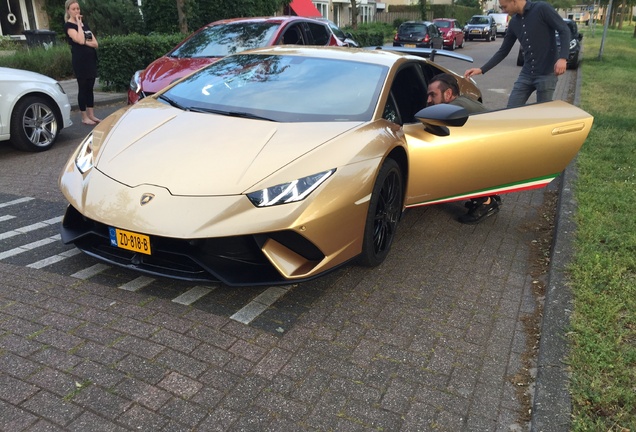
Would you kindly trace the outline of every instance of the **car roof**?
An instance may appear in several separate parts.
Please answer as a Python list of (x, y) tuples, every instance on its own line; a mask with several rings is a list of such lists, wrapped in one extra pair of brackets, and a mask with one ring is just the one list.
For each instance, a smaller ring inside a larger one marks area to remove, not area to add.
[(281, 22), (304, 21), (312, 21), (324, 23), (324, 21), (312, 18), (288, 15), (284, 15), (280, 16), (274, 16), (252, 17), (247, 17), (231, 18), (219, 20), (207, 24), (207, 26), (225, 24), (229, 23), (252, 22)]
[(433, 21), (433, 22), (438, 21), (457, 21), (457, 19), (453, 18), (435, 18)]
[(401, 24), (432, 24), (432, 22), (430, 21), (406, 21)]

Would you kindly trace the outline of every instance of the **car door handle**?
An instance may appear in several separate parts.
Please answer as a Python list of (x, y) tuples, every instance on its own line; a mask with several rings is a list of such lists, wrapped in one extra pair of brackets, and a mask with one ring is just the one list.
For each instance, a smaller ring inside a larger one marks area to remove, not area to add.
[(560, 135), (575, 132), (581, 131), (585, 127), (585, 123), (578, 123), (570, 125), (554, 128), (552, 131), (552, 135)]

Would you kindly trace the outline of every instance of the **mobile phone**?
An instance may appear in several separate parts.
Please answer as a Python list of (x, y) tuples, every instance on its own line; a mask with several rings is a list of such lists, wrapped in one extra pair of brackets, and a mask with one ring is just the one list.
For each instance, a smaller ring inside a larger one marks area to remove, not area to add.
[(86, 40), (91, 40), (93, 39), (93, 35), (91, 31), (90, 30), (88, 31), (84, 31), (85, 39)]

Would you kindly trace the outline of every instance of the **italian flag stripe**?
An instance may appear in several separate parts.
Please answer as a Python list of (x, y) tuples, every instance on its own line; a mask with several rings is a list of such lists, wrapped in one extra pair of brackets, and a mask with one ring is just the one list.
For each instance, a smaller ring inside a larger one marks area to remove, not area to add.
[(466, 194), (447, 197), (435, 200), (427, 201), (408, 205), (407, 208), (429, 205), (467, 199), (513, 192), (518, 192), (546, 187), (558, 174), (554, 174), (549, 176), (500, 186), (495, 188), (474, 191)]

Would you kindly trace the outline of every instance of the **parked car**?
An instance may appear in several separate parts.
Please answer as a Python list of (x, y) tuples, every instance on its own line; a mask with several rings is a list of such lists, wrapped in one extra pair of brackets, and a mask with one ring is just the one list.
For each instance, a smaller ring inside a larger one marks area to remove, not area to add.
[[(582, 58), (581, 47), (581, 42), (584, 36), (578, 30), (578, 26), (576, 22), (570, 19), (564, 19), (564, 20), (568, 26), (570, 33), (569, 52), (567, 62), (567, 69), (577, 69), (580, 64)], [(524, 62), (524, 54), (520, 46), (519, 49), (517, 59), (517, 66), (523, 66)], [(557, 50), (559, 50), (560, 44), (560, 40), (557, 33), (555, 33), (556, 39)]]
[(455, 50), (457, 47), (464, 48), (465, 40), (463, 30), (458, 20), (451, 18), (438, 18), (433, 20), (434, 24), (438, 27), (443, 36), (443, 45), (451, 50)]
[[(592, 115), (566, 102), (556, 101), (470, 115), (463, 108), (446, 104), (426, 107), (428, 79), (447, 69), (426, 59), (393, 51), (390, 47), (363, 49), (283, 46), (263, 48), (227, 56), (134, 105), (124, 107), (99, 123), (74, 151), (62, 171), (59, 185), (69, 204), (61, 226), (61, 239), (98, 259), (149, 274), (189, 280), (220, 281), (229, 285), (286, 284), (314, 278), (351, 261), (367, 266), (377, 266), (388, 256), (404, 208), (524, 190), (546, 185), (568, 165), (588, 135), (593, 121)], [(473, 81), (455, 74), (465, 95), (472, 97), (480, 94)], [(468, 58), (449, 51), (411, 49), (413, 54)]]
[(71, 108), (68, 97), (59, 83), (50, 77), (29, 71), (0, 67), (0, 141), (9, 140), (14, 147), (23, 151), (39, 152), (50, 149), (56, 141), (60, 133), (63, 129), (72, 125), (70, 116)]
[(490, 13), (492, 14), (488, 14), (493, 18), (495, 22), (497, 27), (496, 31), (498, 35), (505, 35), (506, 32), (508, 27), (508, 24), (510, 17), (508, 14), (504, 13)]
[(480, 39), (484, 39), (487, 41), (493, 41), (496, 39), (497, 31), (497, 25), (493, 17), (489, 15), (473, 15), (464, 28), (465, 36), (469, 42), (476, 38)]
[(168, 53), (151, 63), (146, 69), (137, 71), (132, 77), (128, 91), (128, 103), (131, 104), (164, 88), (176, 80), (229, 54), (241, 52), (248, 49), (281, 44), (308, 45), (328, 45), (341, 46), (346, 45), (332, 31), (327, 21), (294, 16), (279, 16), (277, 17), (241, 18), (222, 20), (211, 23), (198, 30)]
[(393, 46), (411, 48), (428, 48), (443, 49), (443, 38), (441, 33), (437, 26), (432, 22), (426, 21), (408, 21), (403, 23), (399, 26), (393, 42)]

